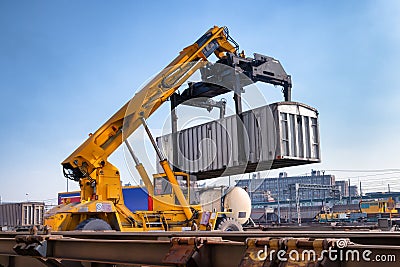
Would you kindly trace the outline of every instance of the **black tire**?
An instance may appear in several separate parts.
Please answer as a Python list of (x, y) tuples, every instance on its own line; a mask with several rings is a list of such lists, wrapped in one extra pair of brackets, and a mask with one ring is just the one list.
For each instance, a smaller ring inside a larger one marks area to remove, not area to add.
[(217, 230), (226, 231), (243, 231), (243, 227), (242, 226), (236, 219), (227, 217), (221, 220), (217, 227)]
[(90, 218), (86, 220), (79, 223), (75, 230), (88, 230), (97, 231), (112, 230), (111, 226), (105, 221), (101, 219), (94, 218)]

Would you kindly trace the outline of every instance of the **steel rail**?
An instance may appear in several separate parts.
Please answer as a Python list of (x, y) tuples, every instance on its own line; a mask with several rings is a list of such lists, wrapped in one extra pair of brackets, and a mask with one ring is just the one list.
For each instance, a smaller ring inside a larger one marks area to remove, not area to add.
[(175, 237), (221, 237), (225, 240), (244, 242), (249, 237), (255, 238), (270, 237), (281, 238), (288, 237), (292, 237), (296, 238), (300, 237), (319, 238), (346, 238), (355, 243), (365, 245), (396, 245), (400, 244), (400, 232), (388, 232), (366, 231), (359, 232), (357, 231), (334, 231), (330, 232), (322, 231), (268, 231), (224, 232), (215, 231), (211, 232), (159, 232), (137, 233), (127, 233), (117, 232), (109, 233), (105, 232), (101, 233), (97, 232), (60, 232), (54, 233), (65, 236), (79, 238), (102, 239), (116, 239), (114, 238), (130, 240), (152, 240), (169, 239)]
[[(234, 232), (222, 232), (218, 231), (206, 232), (195, 232), (191, 231), (185, 232), (142, 232), (138, 233), (114, 232), (69, 231), (63, 232), (53, 232), (54, 235), (61, 235), (65, 237), (69, 237), (82, 239), (129, 240), (169, 240), (174, 237), (220, 237), (226, 240), (243, 242), (249, 237), (255, 238), (270, 237), (280, 238), (287, 237), (292, 237), (296, 238), (300, 237), (319, 238), (346, 238), (355, 243), (365, 245), (396, 245), (400, 244), (400, 232), (368, 231), (289, 231), (277, 231), (256, 231)], [(13, 238), (17, 235), (22, 233), (10, 232), (0, 232), (0, 238)]]
[[(174, 266), (174, 264), (165, 263), (164, 259), (169, 252), (171, 247), (171, 242), (162, 240), (127, 240), (87, 239), (82, 239), (66, 237), (58, 238), (50, 238), (43, 243), (45, 254), (42, 258), (37, 254), (35, 258), (41, 258), (56, 260), (79, 262), (104, 263), (106, 264), (141, 265)], [(231, 263), (239, 263), (245, 250), (245, 245), (241, 242), (237, 242), (220, 240), (220, 241), (211, 240), (207, 242), (207, 252), (202, 254), (207, 254), (207, 261), (212, 266), (232, 266)], [(8, 256), (19, 256), (13, 251), (13, 247), (18, 244), (14, 238), (0, 238), (0, 255)], [(206, 260), (203, 256), (202, 261)], [(231, 260), (226, 261), (227, 257)], [(0, 265), (1, 263), (1, 256), (0, 257)]]
[[(64, 262), (91, 262), (93, 267), (97, 264), (111, 264), (171, 266), (180, 265), (191, 257), (199, 262), (196, 266), (238, 266), (245, 257), (248, 247), (248, 243), (242, 240), (249, 238), (261, 240), (266, 237), (281, 238), (309, 238), (313, 240), (319, 238), (327, 239), (332, 238), (348, 238), (352, 241), (357, 238), (365, 240), (369, 238), (377, 240), (383, 245), (364, 245), (350, 243), (346, 249), (358, 250), (361, 254), (366, 248), (372, 251), (371, 257), (379, 254), (395, 256), (397, 262), (373, 262), (353, 261), (341, 262), (340, 266), (350, 267), (369, 266), (397, 266), (400, 261), (400, 249), (399, 242), (392, 245), (388, 243), (399, 241), (400, 235), (395, 233), (375, 232), (360, 233), (338, 232), (333, 233), (319, 232), (312, 232), (308, 233), (300, 231), (296, 232), (262, 232), (151, 232), (143, 234), (113, 232), (64, 232), (70, 236), (50, 235), (41, 239), (35, 244), (39, 249), (32, 250), (35, 254), (27, 254), (36, 257), (35, 261), (30, 257), (20, 257), (13, 249), (16, 245), (21, 243), (21, 236), (10, 237), (16, 233), (0, 234), (0, 256), (0, 265), (12, 267), (26, 266), (28, 259), (31, 266), (74, 266)], [(62, 265), (51, 265), (51, 260), (58, 263)], [(243, 241), (232, 241), (239, 238)], [(31, 235), (22, 237), (35, 237)], [(47, 264), (42, 263), (47, 260)]]

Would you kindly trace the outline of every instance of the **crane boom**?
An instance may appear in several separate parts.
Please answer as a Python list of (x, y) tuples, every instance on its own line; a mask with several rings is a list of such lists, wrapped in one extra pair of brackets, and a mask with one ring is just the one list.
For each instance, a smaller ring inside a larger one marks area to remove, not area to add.
[[(227, 28), (214, 26), (193, 44), (183, 49), (177, 57), (166, 67), (152, 79), (127, 103), (120, 109), (104, 124), (82, 144), (67, 158), (62, 162), (64, 174), (67, 178), (78, 181), (83, 178), (97, 179), (93, 173), (96, 169), (101, 168), (108, 164), (107, 159), (122, 143), (125, 139), (133, 133), (141, 124), (141, 118), (146, 119), (162, 105), (193, 73), (207, 63), (207, 57), (214, 53), (220, 60), (228, 52), (237, 54), (238, 46), (230, 37)], [(124, 128), (124, 134), (121, 133)]]
[[(190, 188), (191, 184), (189, 174), (172, 170), (167, 159), (157, 145), (146, 122), (149, 117), (180, 88), (183, 83), (198, 70), (202, 71), (211, 65), (207, 59), (213, 53), (221, 60), (228, 60), (228, 57), (237, 56), (244, 57), (244, 53), (238, 53), (238, 45), (229, 35), (228, 28), (215, 26), (209, 30), (193, 44), (183, 49), (176, 58), (156, 75), (107, 121), (83, 143), (67, 158), (62, 163), (64, 176), (78, 182), (80, 187), (80, 203), (64, 203), (54, 208), (46, 214), (45, 223), (53, 229), (60, 230), (107, 230), (111, 229), (119, 231), (171, 231), (196, 230), (212, 230), (233, 220), (227, 221), (227, 216), (235, 218), (247, 211), (229, 209), (218, 211), (203, 211), (202, 205), (191, 202)], [(136, 168), (147, 190), (149, 204), (147, 210), (130, 210), (125, 204), (119, 169), (108, 162), (108, 158), (124, 141), (133, 159)], [(127, 139), (142, 125), (156, 152), (163, 172), (153, 175), (152, 181)]]

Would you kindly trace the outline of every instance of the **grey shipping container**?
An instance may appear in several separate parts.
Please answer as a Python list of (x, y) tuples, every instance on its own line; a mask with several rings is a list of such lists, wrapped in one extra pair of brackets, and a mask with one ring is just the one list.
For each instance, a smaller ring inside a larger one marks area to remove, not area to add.
[[(157, 143), (172, 164), (178, 169), (196, 176), (198, 180), (265, 170), (320, 162), (320, 149), (318, 115), (317, 110), (304, 104), (296, 102), (278, 102), (241, 113), (241, 117), (234, 115), (179, 131), (176, 136), (177, 152), (177, 157), (173, 160), (173, 135), (169, 134), (157, 138)], [(162, 172), (161, 167), (157, 164), (158, 171)]]
[(26, 229), (33, 225), (42, 225), (43, 223), (44, 203), (40, 202), (22, 202), (20, 203), (6, 203), (0, 204), (0, 225), (2, 229), (10, 230), (17, 229)]

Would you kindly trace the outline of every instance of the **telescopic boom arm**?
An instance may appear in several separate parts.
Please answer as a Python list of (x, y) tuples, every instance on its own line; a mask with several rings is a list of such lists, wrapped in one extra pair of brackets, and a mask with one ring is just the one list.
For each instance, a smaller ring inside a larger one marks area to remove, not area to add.
[(141, 120), (146, 119), (162, 105), (194, 72), (205, 65), (209, 56), (213, 53), (220, 59), (225, 57), (227, 52), (237, 54), (238, 46), (230, 37), (227, 28), (214, 26), (193, 44), (183, 49), (177, 57), (148, 83), (127, 103), (119, 110), (103, 125), (82, 144), (67, 158), (62, 162), (64, 175), (68, 178), (77, 181), (87, 177), (90, 180), (96, 180), (96, 174), (95, 170), (103, 167), (108, 164), (107, 159), (124, 141), (128, 137), (142, 124)]

